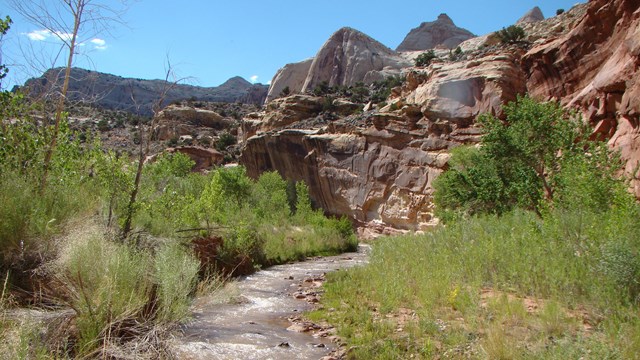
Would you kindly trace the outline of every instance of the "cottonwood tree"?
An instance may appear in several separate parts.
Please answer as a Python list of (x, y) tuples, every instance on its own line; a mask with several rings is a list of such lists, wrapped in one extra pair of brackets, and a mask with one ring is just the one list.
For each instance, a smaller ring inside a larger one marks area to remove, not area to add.
[[(126, 211), (126, 215), (122, 231), (122, 239), (128, 237), (132, 229), (132, 222), (136, 207), (137, 199), (145, 161), (150, 152), (150, 148), (159, 113), (162, 109), (170, 91), (176, 87), (179, 83), (184, 82), (188, 78), (178, 78), (168, 57), (167, 56), (165, 71), (165, 76), (163, 84), (157, 94), (156, 100), (152, 106), (153, 117), (146, 130), (144, 125), (141, 123), (139, 129), (139, 154), (136, 174), (130, 196)], [(130, 88), (130, 95), (133, 102), (139, 110), (139, 106), (133, 90), (133, 85)]]
[(94, 38), (100, 34), (108, 31), (113, 22), (123, 24), (121, 19), (128, 6), (128, 1), (124, 0), (118, 1), (92, 0), (7, 0), (10, 6), (23, 17), (48, 35), (56, 37), (62, 43), (61, 50), (67, 50), (66, 64), (62, 87), (58, 95), (55, 113), (53, 131), (45, 156), (40, 187), (41, 192), (45, 191), (50, 164), (57, 145), (57, 139), (64, 114), (65, 105), (71, 72), (78, 46)]

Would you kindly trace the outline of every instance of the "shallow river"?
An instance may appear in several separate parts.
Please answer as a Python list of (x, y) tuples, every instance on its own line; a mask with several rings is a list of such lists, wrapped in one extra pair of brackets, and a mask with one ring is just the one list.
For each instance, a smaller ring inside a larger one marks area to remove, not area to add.
[(321, 274), (362, 264), (367, 261), (368, 245), (360, 246), (358, 253), (348, 253), (331, 257), (314, 258), (298, 263), (274, 266), (241, 279), (232, 284), (234, 301), (221, 303), (204, 298), (197, 301), (193, 309), (193, 320), (183, 327), (183, 335), (177, 338), (174, 348), (176, 355), (181, 359), (319, 359), (328, 354), (336, 346), (326, 338), (312, 336), (310, 332), (298, 332), (288, 319), (299, 316), (312, 308), (309, 299), (296, 299), (295, 294), (300, 294), (300, 283), (315, 285)]

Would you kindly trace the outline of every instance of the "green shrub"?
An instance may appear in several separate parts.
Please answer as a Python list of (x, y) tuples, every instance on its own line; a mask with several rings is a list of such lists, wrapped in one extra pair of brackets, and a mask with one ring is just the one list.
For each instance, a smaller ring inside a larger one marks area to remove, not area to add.
[(516, 25), (512, 25), (496, 32), (499, 40), (504, 44), (509, 44), (521, 42), (526, 36), (524, 29), (521, 27)]
[(556, 15), (560, 15), (564, 13), (565, 11), (564, 9), (560, 8), (556, 10)]
[(540, 103), (527, 97), (519, 97), (517, 101), (505, 105), (506, 122), (489, 115), (481, 115), (479, 121), (485, 132), (479, 149), (463, 149), (454, 151), (450, 164), (450, 169), (434, 181), (434, 188), (436, 192), (435, 201), (441, 213), (455, 212), (468, 214), (485, 213), (504, 213), (517, 207), (540, 212), (547, 206), (586, 206), (592, 209), (610, 207), (619, 196), (623, 185), (613, 177), (617, 162), (610, 160), (611, 154), (604, 143), (586, 141), (589, 130), (577, 119), (572, 119), (556, 102)]
[(431, 64), (432, 61), (437, 58), (437, 55), (436, 55), (434, 50), (430, 50), (428, 51), (423, 53), (418, 56), (415, 60), (415, 66), (420, 67), (425, 67)]

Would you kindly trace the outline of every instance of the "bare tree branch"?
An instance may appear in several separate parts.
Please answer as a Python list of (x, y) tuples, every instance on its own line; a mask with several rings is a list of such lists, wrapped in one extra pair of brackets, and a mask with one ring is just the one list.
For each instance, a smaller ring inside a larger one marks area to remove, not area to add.
[[(46, 187), (48, 174), (52, 157), (56, 147), (60, 124), (62, 119), (75, 55), (78, 44), (88, 40), (102, 32), (108, 32), (110, 23), (122, 23), (121, 16), (126, 7), (120, 8), (114, 6), (114, 1), (108, 6), (104, 1), (98, 0), (9, 0), (9, 4), (21, 15), (33, 24), (42, 28), (60, 40), (64, 47), (68, 48), (68, 54), (62, 88), (58, 97), (56, 106), (54, 127), (50, 142), (45, 155), (43, 172), (41, 182), (40, 191), (44, 192)], [(127, 5), (126, 1), (120, 4)]]

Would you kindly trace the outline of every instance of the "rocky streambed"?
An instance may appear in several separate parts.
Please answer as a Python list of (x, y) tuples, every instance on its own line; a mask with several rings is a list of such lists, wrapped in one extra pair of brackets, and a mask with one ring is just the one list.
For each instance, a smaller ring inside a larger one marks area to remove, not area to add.
[(176, 357), (183, 359), (320, 359), (328, 355), (337, 348), (328, 329), (303, 321), (301, 316), (304, 312), (312, 309), (321, 290), (320, 286), (326, 273), (363, 264), (368, 260), (369, 246), (361, 245), (357, 253), (346, 253), (338, 256), (313, 258), (303, 262), (274, 266), (243, 278), (231, 284), (231, 290), (223, 290), (231, 293), (226, 301), (204, 298), (198, 299), (193, 309), (193, 320), (182, 328), (181, 336), (176, 338), (173, 348)]

